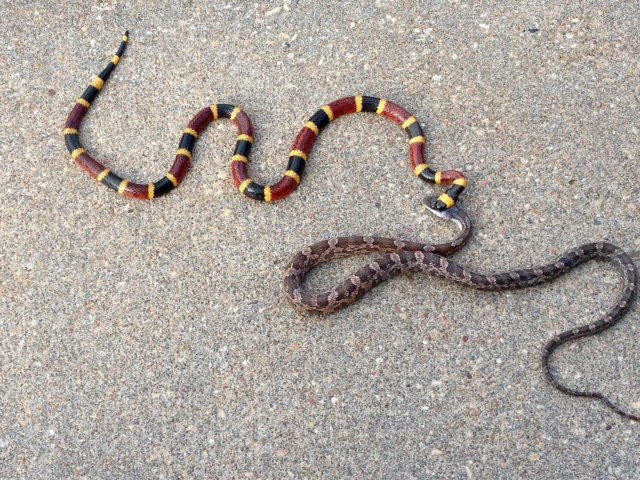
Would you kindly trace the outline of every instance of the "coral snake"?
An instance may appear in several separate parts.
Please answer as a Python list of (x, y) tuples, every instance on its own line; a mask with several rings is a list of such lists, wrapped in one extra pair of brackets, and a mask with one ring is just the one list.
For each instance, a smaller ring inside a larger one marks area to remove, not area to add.
[[(449, 260), (448, 256), (460, 249), (470, 238), (472, 227), (470, 219), (455, 202), (468, 184), (465, 175), (455, 170), (435, 171), (425, 163), (425, 138), (418, 120), (404, 109), (390, 101), (368, 96), (355, 96), (337, 100), (324, 106), (311, 116), (297, 136), (290, 151), (287, 168), (281, 180), (273, 185), (263, 186), (252, 180), (248, 173), (249, 154), (254, 140), (253, 126), (247, 114), (235, 105), (214, 104), (198, 112), (183, 131), (173, 165), (163, 178), (153, 183), (139, 184), (123, 179), (89, 155), (79, 141), (79, 131), (82, 120), (122, 57), (128, 41), (128, 31), (123, 37), (118, 51), (104, 70), (92, 80), (69, 114), (64, 130), (65, 142), (73, 160), (93, 178), (127, 198), (150, 199), (166, 194), (182, 182), (190, 166), (193, 148), (200, 135), (211, 122), (220, 118), (230, 118), (239, 130), (232, 158), (231, 172), (234, 184), (245, 196), (270, 203), (285, 198), (297, 188), (316, 138), (329, 123), (346, 114), (360, 112), (374, 112), (399, 124), (409, 134), (409, 153), (414, 174), (425, 181), (450, 186), (442, 195), (427, 200), (426, 208), (437, 216), (455, 223), (461, 231), (452, 242), (434, 245), (388, 238), (359, 236), (333, 238), (305, 247), (293, 257), (285, 269), (284, 292), (295, 306), (303, 310), (328, 313), (352, 304), (377, 285), (396, 274), (404, 272), (419, 272), (441, 277), (482, 290), (516, 289), (540, 284), (560, 276), (587, 260), (600, 259), (614, 263), (619, 269), (622, 279), (621, 293), (615, 304), (603, 317), (592, 323), (565, 331), (553, 337), (544, 348), (542, 362), (546, 378), (555, 387), (566, 394), (597, 399), (621, 416), (640, 422), (640, 416), (626, 412), (601, 393), (574, 389), (560, 384), (549, 365), (551, 355), (560, 345), (579, 338), (597, 334), (615, 325), (630, 309), (636, 292), (637, 272), (631, 257), (614, 245), (607, 243), (588, 243), (568, 251), (550, 263), (535, 267), (488, 275), (471, 271)], [(313, 267), (333, 259), (352, 255), (378, 253), (382, 255), (361, 268), (334, 288), (324, 292), (310, 292), (304, 286), (305, 277)]]
[(263, 186), (252, 180), (248, 174), (248, 161), (254, 138), (254, 130), (249, 116), (237, 106), (226, 104), (214, 104), (199, 111), (191, 120), (182, 134), (173, 165), (163, 178), (153, 183), (139, 184), (121, 178), (92, 157), (81, 145), (79, 137), (80, 124), (90, 107), (119, 62), (128, 42), (127, 31), (116, 54), (104, 70), (94, 78), (77, 101), (67, 119), (64, 131), (66, 145), (74, 161), (92, 177), (123, 196), (139, 199), (151, 199), (166, 194), (182, 182), (190, 166), (193, 148), (200, 135), (213, 120), (228, 118), (234, 122), (238, 130), (235, 148), (232, 156), (231, 171), (235, 186), (248, 197), (262, 201), (271, 202), (283, 199), (295, 191), (301, 181), (305, 166), (316, 138), (329, 123), (346, 114), (360, 112), (374, 112), (399, 124), (409, 135), (410, 157), (414, 174), (425, 181), (451, 186), (436, 200), (435, 208), (443, 210), (452, 206), (468, 184), (464, 175), (457, 171), (434, 171), (425, 163), (425, 138), (419, 122), (403, 108), (387, 100), (366, 96), (356, 96), (339, 99), (324, 106), (311, 116), (297, 136), (289, 154), (289, 161), (282, 179), (273, 185)]

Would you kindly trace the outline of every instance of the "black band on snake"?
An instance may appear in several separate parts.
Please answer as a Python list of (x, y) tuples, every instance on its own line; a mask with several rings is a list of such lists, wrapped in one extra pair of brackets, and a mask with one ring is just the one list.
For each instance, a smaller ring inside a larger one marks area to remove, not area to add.
[[(622, 275), (622, 291), (618, 300), (605, 316), (593, 323), (560, 333), (548, 342), (543, 353), (542, 362), (546, 379), (560, 391), (569, 395), (598, 399), (621, 416), (640, 422), (640, 416), (626, 412), (600, 393), (573, 389), (561, 384), (555, 377), (548, 363), (554, 351), (563, 344), (579, 338), (597, 334), (615, 325), (630, 308), (636, 291), (637, 272), (632, 260), (624, 251), (609, 243), (589, 243), (568, 251), (553, 262), (533, 268), (488, 275), (470, 271), (446, 258), (462, 247), (470, 238), (472, 227), (470, 220), (455, 202), (468, 184), (463, 174), (454, 170), (434, 171), (425, 163), (425, 137), (417, 120), (405, 110), (390, 101), (366, 96), (347, 97), (327, 104), (310, 117), (294, 141), (285, 173), (280, 181), (273, 185), (262, 186), (248, 176), (247, 165), (254, 138), (253, 126), (248, 116), (240, 108), (226, 104), (215, 104), (198, 112), (183, 131), (174, 163), (167, 175), (155, 183), (137, 184), (121, 178), (92, 158), (79, 143), (79, 128), (84, 116), (120, 60), (129, 38), (126, 33), (119, 49), (106, 68), (94, 79), (73, 108), (67, 120), (64, 131), (66, 145), (76, 163), (92, 177), (126, 197), (150, 200), (166, 193), (178, 186), (187, 173), (192, 156), (192, 150), (199, 136), (209, 123), (219, 118), (230, 118), (239, 129), (231, 167), (233, 181), (237, 188), (248, 197), (269, 202), (285, 198), (297, 188), (315, 140), (324, 127), (342, 115), (358, 112), (375, 112), (399, 124), (409, 135), (410, 159), (415, 175), (430, 183), (451, 185), (446, 192), (427, 201), (427, 208), (434, 214), (457, 224), (461, 230), (457, 238), (447, 244), (432, 245), (387, 238), (359, 236), (335, 238), (306, 247), (296, 254), (287, 266), (284, 282), (285, 295), (300, 309), (316, 312), (329, 313), (352, 304), (377, 285), (398, 273), (425, 273), (482, 290), (495, 290), (524, 288), (552, 280), (588, 260), (599, 259), (615, 263)], [(319, 293), (306, 291), (303, 281), (310, 270), (320, 264), (336, 258), (367, 253), (385, 254), (355, 272), (332, 290)]]

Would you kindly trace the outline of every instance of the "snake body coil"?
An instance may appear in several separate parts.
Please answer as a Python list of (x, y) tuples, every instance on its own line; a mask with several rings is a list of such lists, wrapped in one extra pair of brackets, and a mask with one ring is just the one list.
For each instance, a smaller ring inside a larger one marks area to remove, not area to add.
[[(306, 247), (296, 254), (287, 266), (284, 283), (285, 294), (301, 310), (329, 313), (352, 304), (377, 285), (394, 275), (405, 272), (425, 273), (482, 290), (496, 290), (522, 288), (550, 281), (591, 258), (615, 262), (623, 276), (622, 293), (613, 308), (602, 318), (593, 323), (560, 333), (548, 342), (543, 353), (543, 367), (546, 378), (554, 387), (569, 395), (598, 399), (618, 414), (640, 422), (640, 417), (624, 411), (600, 393), (576, 390), (565, 386), (556, 379), (549, 366), (550, 355), (561, 345), (578, 338), (597, 334), (615, 325), (630, 308), (636, 291), (637, 273), (631, 258), (619, 248), (609, 243), (589, 243), (569, 251), (551, 263), (532, 268), (491, 275), (485, 275), (470, 271), (446, 258), (463, 246), (470, 238), (472, 227), (468, 217), (455, 203), (468, 184), (463, 174), (455, 170), (435, 171), (425, 163), (425, 138), (417, 120), (403, 108), (387, 100), (366, 96), (357, 96), (340, 99), (323, 106), (306, 122), (294, 141), (285, 174), (275, 185), (260, 185), (249, 177), (247, 166), (254, 137), (253, 127), (247, 114), (232, 104), (214, 104), (198, 112), (183, 131), (173, 166), (161, 180), (148, 184), (140, 184), (121, 178), (89, 155), (79, 141), (79, 131), (82, 120), (124, 53), (128, 39), (126, 33), (117, 52), (105, 69), (93, 79), (70, 113), (64, 128), (65, 142), (73, 160), (93, 178), (127, 198), (152, 199), (167, 193), (181, 183), (189, 168), (195, 143), (208, 124), (220, 118), (230, 118), (239, 129), (231, 166), (233, 182), (240, 192), (253, 199), (270, 202), (285, 198), (298, 187), (314, 142), (324, 127), (342, 115), (359, 112), (374, 112), (399, 124), (409, 134), (409, 151), (412, 168), (416, 176), (427, 182), (448, 185), (446, 192), (428, 202), (427, 208), (436, 215), (456, 223), (461, 231), (453, 241), (444, 244), (432, 245), (386, 238), (357, 236), (336, 238)], [(333, 289), (325, 292), (310, 292), (304, 286), (305, 277), (311, 269), (320, 264), (336, 258), (365, 253), (380, 253), (385, 254), (354, 273)]]

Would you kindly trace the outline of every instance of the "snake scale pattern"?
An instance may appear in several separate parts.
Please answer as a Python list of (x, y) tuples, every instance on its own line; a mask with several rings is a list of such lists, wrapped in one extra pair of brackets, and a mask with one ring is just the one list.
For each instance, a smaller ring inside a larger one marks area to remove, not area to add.
[[(353, 304), (380, 283), (400, 273), (423, 273), (482, 290), (519, 289), (547, 282), (560, 276), (589, 260), (596, 259), (612, 262), (621, 273), (622, 285), (619, 298), (605, 316), (592, 323), (562, 332), (551, 339), (545, 346), (542, 357), (543, 370), (549, 383), (565, 394), (596, 399), (618, 414), (631, 420), (640, 421), (640, 416), (625, 411), (599, 392), (583, 391), (568, 387), (558, 381), (550, 368), (550, 357), (559, 346), (579, 338), (597, 334), (615, 325), (630, 309), (636, 292), (637, 272), (631, 257), (611, 243), (588, 243), (568, 251), (550, 263), (531, 268), (487, 275), (468, 270), (447, 258), (466, 244), (471, 235), (472, 225), (469, 216), (455, 203), (468, 184), (465, 175), (455, 170), (437, 171), (430, 168), (425, 161), (425, 137), (417, 120), (403, 108), (387, 100), (365, 96), (348, 97), (326, 104), (308, 120), (294, 141), (285, 173), (280, 181), (273, 185), (261, 185), (251, 179), (246, 168), (254, 138), (253, 126), (247, 114), (237, 107), (227, 104), (214, 104), (198, 112), (183, 132), (173, 166), (161, 180), (147, 184), (138, 184), (119, 177), (87, 153), (79, 141), (79, 129), (85, 115), (123, 55), (128, 41), (126, 32), (118, 51), (104, 70), (93, 79), (70, 113), (64, 128), (65, 142), (73, 160), (93, 178), (127, 198), (152, 199), (167, 193), (180, 184), (189, 169), (194, 145), (208, 124), (219, 118), (230, 118), (239, 129), (231, 169), (234, 185), (244, 194), (252, 199), (270, 202), (285, 198), (297, 188), (313, 145), (320, 132), (332, 121), (347, 113), (374, 112), (399, 124), (409, 135), (410, 158), (414, 174), (426, 182), (450, 186), (445, 193), (427, 200), (427, 209), (437, 216), (453, 222), (459, 227), (459, 235), (451, 242), (435, 245), (378, 237), (356, 236), (334, 238), (305, 247), (292, 258), (285, 271), (284, 293), (298, 309), (327, 314)], [(383, 254), (361, 268), (332, 289), (324, 292), (310, 292), (304, 285), (307, 274), (316, 266), (340, 257), (376, 253)]]

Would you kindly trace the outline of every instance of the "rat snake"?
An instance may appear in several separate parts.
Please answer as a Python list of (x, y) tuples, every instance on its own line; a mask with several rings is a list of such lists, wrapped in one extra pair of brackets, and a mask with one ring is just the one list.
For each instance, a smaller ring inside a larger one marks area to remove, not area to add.
[[(499, 290), (523, 288), (547, 282), (569, 271), (587, 260), (596, 259), (609, 261), (618, 267), (623, 281), (620, 295), (614, 306), (605, 316), (590, 324), (578, 327), (558, 334), (547, 343), (543, 351), (542, 364), (546, 378), (554, 387), (569, 395), (598, 399), (618, 414), (632, 420), (640, 421), (640, 416), (628, 413), (599, 392), (582, 391), (565, 386), (556, 379), (550, 367), (550, 356), (560, 345), (579, 338), (597, 334), (615, 325), (631, 307), (636, 288), (637, 272), (631, 257), (618, 247), (609, 243), (587, 243), (566, 252), (550, 263), (532, 268), (515, 270), (504, 273), (485, 275), (471, 271), (449, 260), (447, 256), (461, 248), (469, 239), (471, 232), (471, 221), (465, 212), (457, 205), (442, 212), (428, 206), (431, 212), (458, 225), (461, 231), (458, 237), (449, 244), (432, 245), (378, 237), (362, 237), (358, 236), (334, 238), (305, 247), (293, 257), (286, 268), (284, 284), (285, 295), (300, 309), (315, 312), (330, 313), (354, 303), (370, 290), (387, 279), (400, 273), (425, 273), (482, 290)], [(333, 289), (325, 292), (309, 292), (304, 286), (305, 277), (311, 269), (322, 263), (338, 258), (359, 254), (384, 253), (348, 277)], [(427, 205), (434, 203), (430, 200)]]
[[(329, 313), (354, 303), (378, 284), (399, 273), (425, 273), (482, 290), (497, 290), (523, 288), (552, 280), (588, 260), (599, 259), (614, 263), (621, 272), (623, 283), (620, 297), (606, 315), (593, 323), (562, 332), (550, 340), (544, 348), (542, 362), (546, 378), (555, 388), (569, 395), (597, 399), (617, 413), (631, 420), (640, 421), (640, 416), (626, 412), (600, 393), (573, 389), (561, 384), (555, 377), (549, 365), (552, 353), (561, 345), (579, 338), (597, 334), (615, 325), (630, 308), (635, 294), (637, 272), (631, 257), (611, 243), (588, 243), (564, 253), (553, 262), (533, 268), (515, 270), (504, 273), (485, 275), (468, 270), (446, 258), (462, 247), (470, 238), (472, 227), (469, 217), (455, 202), (468, 184), (463, 174), (454, 170), (434, 171), (425, 162), (425, 137), (417, 120), (403, 108), (387, 100), (365, 96), (348, 97), (326, 104), (308, 120), (294, 141), (285, 173), (277, 184), (264, 186), (253, 181), (247, 171), (248, 158), (254, 139), (253, 127), (247, 114), (232, 104), (214, 104), (198, 112), (183, 131), (173, 166), (161, 180), (147, 184), (138, 184), (120, 177), (89, 155), (79, 141), (79, 129), (84, 117), (123, 55), (128, 41), (128, 31), (123, 37), (118, 51), (104, 70), (92, 80), (69, 114), (64, 130), (65, 142), (73, 160), (93, 178), (127, 198), (152, 199), (167, 193), (180, 184), (188, 171), (195, 143), (208, 124), (219, 118), (229, 118), (236, 124), (238, 131), (231, 169), (234, 185), (244, 194), (253, 199), (270, 202), (285, 198), (297, 188), (313, 145), (320, 132), (332, 121), (345, 114), (360, 112), (374, 112), (399, 124), (409, 134), (410, 158), (414, 174), (426, 182), (449, 185), (448, 191), (427, 201), (427, 208), (436, 215), (457, 224), (460, 230), (458, 237), (449, 243), (432, 245), (387, 238), (359, 236), (333, 238), (305, 247), (292, 258), (285, 271), (284, 292), (297, 308), (309, 311)], [(320, 264), (341, 257), (370, 253), (384, 254), (361, 268), (331, 290), (323, 292), (309, 292), (304, 286), (305, 277), (311, 269)]]

